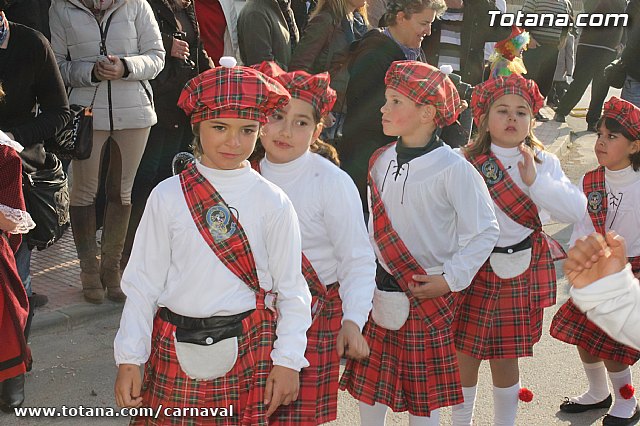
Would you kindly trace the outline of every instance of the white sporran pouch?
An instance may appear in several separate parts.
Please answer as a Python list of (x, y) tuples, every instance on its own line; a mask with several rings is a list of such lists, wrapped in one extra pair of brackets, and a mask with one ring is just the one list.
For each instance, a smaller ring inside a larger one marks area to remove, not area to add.
[(174, 343), (177, 358), (181, 368), (187, 376), (195, 380), (214, 380), (227, 374), (233, 367), (237, 361), (238, 351), (238, 337), (233, 337), (227, 338), (213, 344), (207, 345), (201, 345), (192, 343), (178, 342), (174, 335)]
[(511, 253), (492, 253), (489, 259), (492, 270), (500, 279), (510, 279), (522, 274), (529, 268), (531, 262), (532, 248), (527, 249)]
[(409, 316), (410, 302), (408, 298), (404, 292), (392, 292), (382, 291), (375, 287), (374, 293), (373, 304), (371, 315), (376, 324), (389, 330), (399, 330), (404, 324)]

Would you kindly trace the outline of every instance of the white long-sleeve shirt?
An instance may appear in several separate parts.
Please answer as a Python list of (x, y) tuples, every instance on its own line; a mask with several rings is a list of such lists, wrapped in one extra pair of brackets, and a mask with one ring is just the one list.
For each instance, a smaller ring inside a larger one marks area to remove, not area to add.
[(581, 289), (573, 287), (570, 290), (571, 298), (578, 308), (586, 313), (587, 317), (615, 340), (640, 350), (640, 286), (631, 271), (631, 267), (628, 263), (623, 271), (604, 277)]
[[(114, 347), (116, 364), (141, 364), (149, 360), (151, 345), (152, 322), (158, 306), (163, 306), (180, 315), (199, 318), (232, 315), (256, 308), (255, 293), (220, 261), (205, 241), (198, 230), (186, 203), (178, 175), (161, 182), (151, 193), (136, 235), (131, 256), (122, 279), (122, 288), (127, 297)], [(311, 323), (310, 303), (311, 297), (300, 268), (301, 260), (300, 232), (297, 217), (291, 202), (281, 190), (252, 170), (246, 161), (244, 167), (236, 170), (222, 170), (210, 169), (197, 162), (198, 170), (210, 181), (237, 216), (247, 236), (255, 261), (261, 288), (278, 293), (277, 304), (279, 315), (276, 331), (277, 337), (271, 356), (274, 364), (298, 370), (309, 365), (304, 356), (306, 345), (306, 332)]]
[(354, 183), (348, 175), (322, 156), (307, 151), (303, 156), (284, 164), (275, 164), (264, 158), (260, 163), (261, 172), (263, 176), (280, 187), (292, 201), (299, 219), (302, 238), (302, 250), (313, 266), (322, 284), (326, 286), (337, 281), (341, 284), (339, 290), (343, 308), (343, 322), (350, 319), (362, 329), (368, 318), (375, 286), (375, 256), (371, 247), (363, 217), (361, 201)]
[[(580, 188), (572, 184), (563, 171), (557, 156), (544, 151), (537, 152), (537, 156), (543, 161), (535, 164), (537, 171), (536, 178), (532, 186), (527, 186), (521, 178), (517, 163), (523, 161), (523, 157), (517, 147), (511, 148), (504, 148), (491, 144), (491, 150), (500, 161), (512, 179), (524, 193), (530, 197), (539, 210), (539, 216), (543, 224), (548, 223), (550, 217), (560, 222), (567, 223), (579, 222), (586, 211), (586, 198)], [(532, 230), (517, 223), (507, 216), (500, 208), (496, 208), (496, 216), (498, 220), (500, 229), (500, 237), (497, 244), (498, 247), (505, 247), (513, 245), (521, 241), (531, 234)]]
[[(476, 273), (489, 256), (499, 236), (499, 230), (492, 201), (482, 177), (467, 160), (453, 152), (451, 148), (445, 145), (412, 160), (398, 168), (395, 146), (388, 149), (377, 160), (372, 169), (372, 176), (381, 195), (385, 208), (394, 228), (418, 263), (426, 270), (442, 270), (451, 291), (460, 291), (469, 286)], [(374, 244), (377, 257), (385, 269), (389, 270), (382, 260), (378, 247)], [(373, 219), (371, 214), (369, 222), (370, 237), (373, 242)]]
[[(640, 256), (640, 173), (633, 170), (632, 165), (618, 171), (605, 170), (605, 186), (607, 194), (607, 212), (605, 224), (605, 230), (614, 230), (620, 235), (624, 237), (627, 247), (627, 256), (632, 257)], [(594, 233), (595, 229), (588, 213), (586, 211), (581, 220), (574, 226), (570, 241), (571, 247), (581, 237)], [(584, 177), (583, 176), (578, 187), (582, 188)]]

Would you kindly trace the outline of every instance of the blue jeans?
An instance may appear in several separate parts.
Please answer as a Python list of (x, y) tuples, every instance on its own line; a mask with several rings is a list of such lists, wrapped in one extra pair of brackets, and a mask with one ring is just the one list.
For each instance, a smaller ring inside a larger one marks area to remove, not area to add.
[(31, 251), (23, 236), (23, 240), (16, 253), (15, 256), (16, 263), (19, 276), (25, 289), (28, 297), (32, 296), (31, 278), (30, 271)]
[(621, 98), (631, 103), (640, 108), (640, 81), (634, 79), (628, 76), (627, 75), (621, 94)]

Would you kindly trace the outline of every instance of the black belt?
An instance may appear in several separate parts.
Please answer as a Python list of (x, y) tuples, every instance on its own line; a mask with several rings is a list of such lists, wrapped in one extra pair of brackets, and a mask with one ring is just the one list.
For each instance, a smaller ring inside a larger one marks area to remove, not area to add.
[(382, 291), (393, 292), (404, 292), (393, 276), (383, 268), (380, 264), (376, 262), (377, 264), (376, 275), (375, 279), (377, 288)]
[(532, 247), (531, 237), (527, 236), (525, 239), (520, 242), (510, 246), (506, 247), (496, 247), (491, 251), (494, 253), (501, 253), (510, 254), (528, 249)]
[(175, 313), (165, 307), (159, 309), (159, 314), (162, 319), (176, 326), (176, 340), (179, 342), (184, 342), (202, 345), (211, 345), (224, 339), (242, 335), (242, 320), (251, 314), (255, 310), (250, 310), (239, 314), (227, 316), (216, 316), (205, 318), (195, 318), (183, 316)]

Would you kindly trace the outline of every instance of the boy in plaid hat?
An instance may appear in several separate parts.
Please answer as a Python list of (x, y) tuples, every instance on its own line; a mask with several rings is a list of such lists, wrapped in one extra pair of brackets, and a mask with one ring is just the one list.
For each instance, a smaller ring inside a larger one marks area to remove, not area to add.
[(369, 230), (378, 262), (372, 313), (363, 331), (370, 348), (370, 356), (363, 360), (348, 360), (340, 385), (360, 401), (360, 415), (362, 425), (384, 425), (386, 409), (409, 412), (411, 425), (438, 425), (440, 408), (463, 402), (451, 327), (450, 292), (458, 292), (467, 287), (495, 244), (499, 231), (488, 191), (474, 168), (438, 138), (435, 130), (455, 122), (459, 111), (460, 100), (454, 85), (446, 75), (430, 65), (413, 61), (395, 61), (385, 76), (386, 102), (381, 109), (384, 134), (398, 137), (397, 141), (376, 151), (370, 160), (369, 175), (370, 218)]
[[(150, 406), (161, 414), (154, 418), (135, 417), (133, 424), (186, 424), (267, 425), (269, 416), (282, 404), (287, 405), (297, 398), (299, 370), (309, 364), (304, 357), (307, 330), (311, 323), (309, 291), (300, 270), (301, 252), (298, 220), (292, 205), (283, 192), (251, 169), (247, 159), (253, 150), (261, 126), (272, 111), (286, 104), (291, 97), (279, 83), (251, 68), (234, 66), (221, 59), (227, 65), (204, 72), (187, 83), (177, 103), (191, 118), (198, 160), (179, 175), (166, 180), (156, 187), (150, 197), (134, 242), (131, 258), (123, 275), (123, 288), (127, 298), (115, 344), (115, 358), (119, 367), (115, 396), (120, 407)], [(219, 408), (218, 415), (175, 418), (177, 409)], [(142, 384), (139, 366), (146, 362)]]
[(557, 157), (546, 152), (532, 132), (535, 115), (544, 103), (535, 82), (516, 74), (505, 77), (495, 77), (475, 87), (471, 104), (479, 135), (463, 152), (483, 177), (493, 200), (500, 229), (499, 239), (489, 258), (478, 272), (469, 288), (460, 293), (456, 301), (454, 325), (457, 354), (461, 369), (464, 403), (453, 407), (453, 425), (471, 425), (479, 367), (482, 360), (489, 360), (493, 377), (494, 425), (515, 425), (519, 397), (527, 402), (532, 396), (531, 392), (520, 388), (518, 358), (533, 355), (533, 347), (542, 335), (543, 308), (556, 304), (556, 277), (553, 260), (564, 255), (561, 246), (543, 233), (542, 226), (552, 215), (559, 222), (573, 223), (581, 219), (586, 207), (586, 198), (564, 175)]
[[(587, 211), (573, 229), (570, 244), (594, 232), (604, 234), (612, 229), (627, 241), (629, 262), (636, 277), (640, 275), (640, 218), (637, 213), (640, 209), (640, 108), (626, 101), (613, 96), (604, 106), (603, 115), (597, 124), (598, 136), (595, 146), (599, 167), (584, 174), (580, 185), (588, 200)], [(635, 396), (624, 394), (624, 389), (632, 383), (630, 366), (640, 360), (640, 352), (614, 340), (585, 316), (570, 299), (557, 311), (552, 323), (551, 334), (557, 339), (576, 346), (584, 367), (589, 386), (587, 391), (562, 403), (560, 409), (571, 414), (611, 406), (603, 421), (604, 425), (623, 425), (632, 424), (640, 418), (640, 413)], [(614, 391), (613, 402), (607, 383), (607, 372)]]
[(264, 62), (257, 68), (279, 82), (290, 92), (292, 99), (286, 106), (275, 111), (261, 131), (260, 141), (266, 153), (256, 165), (261, 174), (284, 190), (293, 203), (300, 221), (303, 255), (303, 271), (313, 297), (313, 323), (307, 334), (308, 342), (305, 356), (311, 364), (300, 375), (300, 392), (297, 402), (278, 410), (270, 419), (270, 425), (319, 425), (336, 419), (340, 359), (343, 355), (350, 358), (365, 358), (370, 351), (361, 333), (371, 310), (375, 279), (375, 258), (362, 217), (362, 205), (355, 185), (348, 175), (322, 156), (313, 152), (311, 146), (318, 138), (323, 128), (322, 119), (331, 109), (336, 99), (336, 93), (330, 86), (329, 73), (311, 75), (304, 71), (285, 72), (273, 62)]

